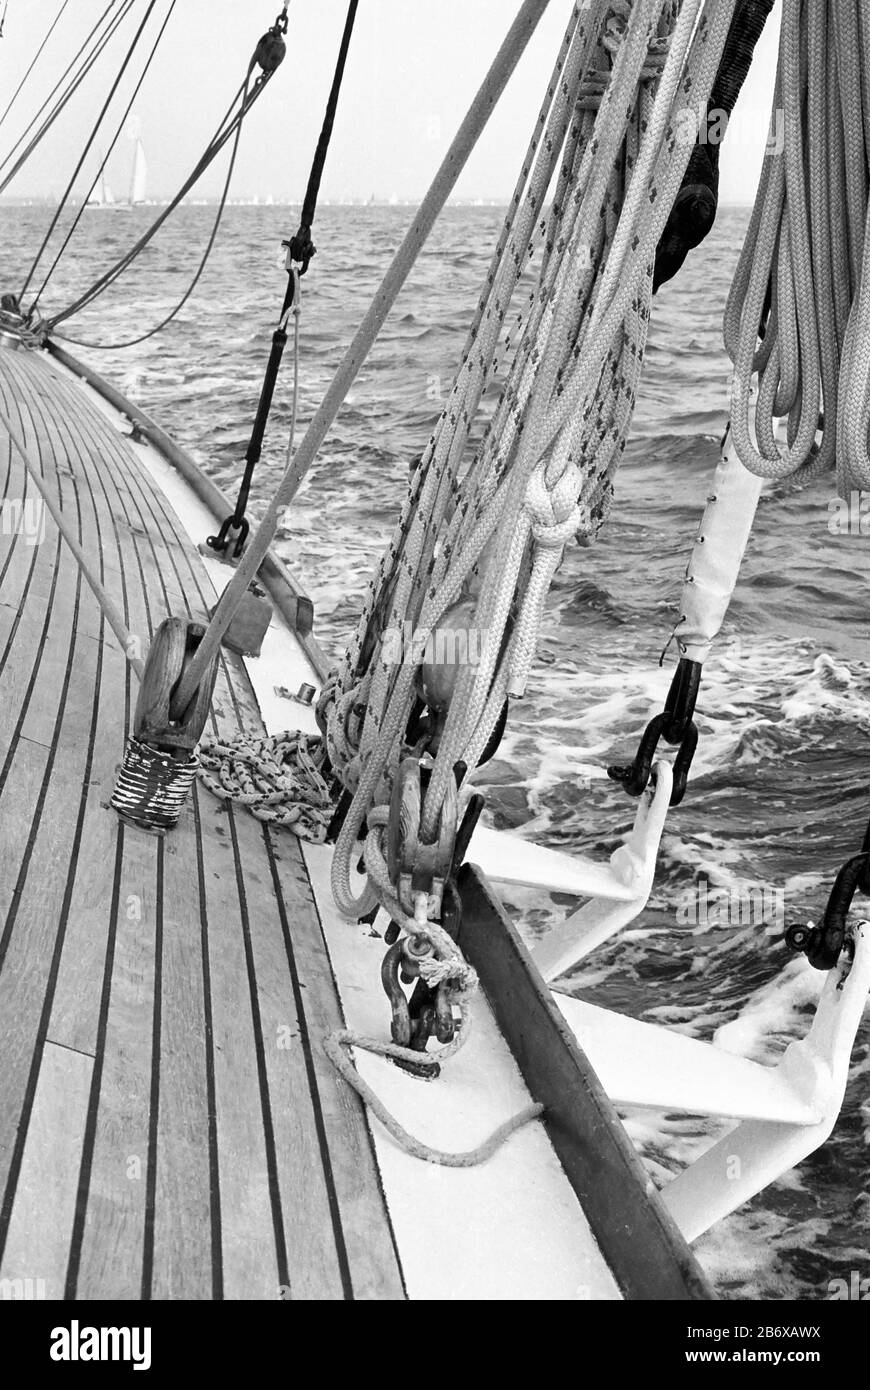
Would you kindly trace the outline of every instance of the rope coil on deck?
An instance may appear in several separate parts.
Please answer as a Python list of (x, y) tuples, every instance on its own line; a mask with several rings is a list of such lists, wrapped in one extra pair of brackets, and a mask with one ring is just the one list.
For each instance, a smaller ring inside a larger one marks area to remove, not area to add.
[(324, 773), (323, 745), (320, 736), (296, 732), (255, 739), (246, 734), (231, 742), (215, 742), (202, 745), (199, 751), (199, 779), (216, 796), (246, 806), (257, 819), (289, 828), (300, 837), (315, 843), (324, 843), (333, 809), (330, 787)]

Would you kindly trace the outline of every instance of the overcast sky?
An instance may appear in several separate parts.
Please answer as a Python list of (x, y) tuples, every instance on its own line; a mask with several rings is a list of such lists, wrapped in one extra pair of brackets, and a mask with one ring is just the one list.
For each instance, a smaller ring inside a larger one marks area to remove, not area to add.
[[(322, 198), (417, 199), (426, 187), (519, 4), (519, 0), (361, 0), (341, 105), (322, 189)], [(172, 193), (201, 152), (242, 77), (254, 45), (281, 6), (274, 0), (178, 0), (159, 53), (135, 106), (135, 126), (140, 129), (150, 166), (149, 193), (156, 196)], [(245, 127), (233, 195), (301, 201), (344, 21), (347, 0), (291, 0), (288, 56)], [(571, 6), (571, 0), (550, 0), (549, 8), (456, 192), (458, 197), (503, 199), (511, 190)], [(779, 20), (779, 3), (766, 31), (723, 152), (721, 201), (745, 203), (753, 201), (769, 114)], [(17, 198), (59, 191), (135, 27), (128, 20), (53, 132), (6, 193)], [(9, 118), (0, 127), (0, 156), (5, 153), (104, 8), (108, 0), (72, 0)], [(4, 107), (63, 0), (9, 0), (5, 37), (0, 42), (0, 112)], [(109, 180), (125, 193), (133, 151), (128, 129), (109, 161)], [(202, 182), (205, 197), (218, 193), (222, 176), (216, 166)], [(144, 15), (149, 0), (137, 0), (133, 14)], [(155, 16), (166, 12), (170, 0), (157, 0)]]

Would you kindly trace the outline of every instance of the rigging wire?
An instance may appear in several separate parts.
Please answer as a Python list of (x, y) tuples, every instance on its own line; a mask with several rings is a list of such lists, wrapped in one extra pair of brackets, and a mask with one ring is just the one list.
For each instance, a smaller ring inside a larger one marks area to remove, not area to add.
[[(4, 191), (45, 135), (103, 52), (106, 46), (131, 8), (135, 0), (123, 0), (121, 11), (112, 19), (106, 32), (96, 40), (95, 48), (89, 55), (32, 140), (11, 170), (0, 183), (0, 194)], [(82, 56), (93, 38), (120, 0), (109, 0), (108, 5), (51, 91), (9, 151), (0, 162), (0, 173), (7, 166)]]
[(241, 555), (250, 528), (245, 514), (255, 469), (260, 457), (284, 350), (287, 342), (286, 325), (288, 315), (299, 292), (300, 276), (304, 275), (316, 251), (311, 235), (320, 185), (331, 139), (359, 0), (350, 0), (321, 130), (313, 157), (297, 232), (283, 245), (287, 247), (288, 280), (278, 324), (272, 336), (272, 343), (249, 441), (244, 458), (244, 466), (234, 509), (223, 521), (216, 535), (207, 538), (207, 544), (217, 552), (224, 552), (230, 544), (230, 532), (234, 533), (233, 546), (236, 559)]
[[(236, 136), (228, 177), (205, 253), (193, 281), (180, 302), (161, 324), (136, 340), (141, 341), (158, 331), (175, 317), (192, 292), (202, 273), (213, 246), (224, 209), (234, 166), (241, 126), (247, 114), (285, 57), (286, 47), (283, 36), (287, 33), (287, 11), (290, 0), (285, 0), (281, 13), (271, 27), (260, 39), (249, 62), (245, 78), (237, 91), (212, 140), (191, 175), (168, 206), (127, 253), (95, 282), (71, 305), (43, 325), (44, 331), (49, 331), (90, 303), (123, 273), (149, 242), (231, 137)], [(42, 285), (26, 316), (28, 321), (34, 316)], [(251, 75), (257, 65), (262, 69), (252, 91), (250, 87)], [(232, 112), (241, 97), (239, 111)], [(112, 344), (95, 345), (107, 348), (117, 346)]]
[[(118, 350), (138, 345), (163, 330), (178, 315), (193, 293), (203, 274), (212, 251), (226, 206), (238, 151), (244, 116), (248, 111), (242, 111), (236, 121), (232, 149), (222, 192), (210, 234), (195, 274), (182, 297), (171, 311), (154, 327), (132, 339), (111, 343), (81, 340), (62, 334), (54, 335), (77, 346), (82, 346), (95, 350)], [(108, 287), (132, 262), (136, 255), (130, 257), (119, 271), (98, 293)], [(49, 326), (53, 329), (56, 323), (62, 321), (68, 315), (62, 314), (51, 320)], [(248, 99), (248, 79), (245, 80), (243, 103)], [(152, 235), (157, 229), (155, 225)]]
[(217, 131), (204, 154), (182, 187), (164, 211), (137, 241), (134, 246), (88, 288), (79, 297), (73, 304), (53, 316), (51, 324), (56, 325), (88, 305), (123, 272), (147, 244), (208, 166), (210, 160), (223, 146), (232, 131), (232, 112), (245, 89), (244, 81), (235, 93), (229, 106), (220, 123)]
[[(13, 94), (6, 107), (0, 116), (0, 127), (3, 124), (21, 91), (39, 59), (51, 36), (69, 4), (71, 0), (63, 0), (62, 4)], [(0, 37), (2, 37), (2, 23), (0, 23)]]
[[(45, 236), (23, 284), (19, 299), (22, 300), (35, 274), (38, 265), (48, 245), (87, 156), (105, 118), (110, 105), (133, 56), (158, 0), (149, 0), (148, 6), (107, 95), (80, 156), (52, 218)], [(47, 275), (33, 302), (34, 308), (47, 282)]]
[(175, 698), (183, 709), (203, 677), (201, 649), (210, 655), (220, 642), (241, 597), (265, 557), (285, 508), (291, 501), (319, 449), (411, 269), (421, 247), (458, 178), (548, 1), (525, 0), (499, 49), (392, 262), (377, 293), (346, 352), (294, 456), (293, 463), (282, 480), (214, 612), (206, 633), (178, 683)]
[(313, 159), (301, 212), (299, 229), (291, 242), (290, 250), (293, 258), (301, 263), (303, 275), (315, 250), (311, 240), (311, 229), (314, 221), (321, 180), (331, 140), (345, 68), (358, 7), (358, 0), (350, 0), (331, 87), (321, 130)]
[[(216, 133), (197, 165), (170, 203), (128, 252), (73, 303), (48, 321), (48, 328), (53, 331), (56, 326), (91, 303), (128, 268), (199, 179), (230, 139), (234, 141), (228, 175), (205, 253), (194, 279), (182, 299), (159, 325), (129, 343), (87, 343), (61, 335), (67, 341), (101, 351), (132, 345), (152, 336), (174, 318), (186, 302), (202, 274), (214, 243), (226, 203), (242, 126), (245, 118), (275, 71), (263, 71), (251, 90), (249, 84), (255, 62), (253, 58), (246, 75)], [(233, 108), (241, 98), (241, 104), (233, 116)]]
[(35, 308), (52, 275), (63, 255), (83, 216), (92, 193), (106, 166), (108, 160), (117, 143), (150, 68), (170, 19), (176, 7), (177, 0), (170, 0), (170, 4), (144, 66), (118, 124), (116, 131), (107, 149), (100, 165), (52, 263), (30, 308)]

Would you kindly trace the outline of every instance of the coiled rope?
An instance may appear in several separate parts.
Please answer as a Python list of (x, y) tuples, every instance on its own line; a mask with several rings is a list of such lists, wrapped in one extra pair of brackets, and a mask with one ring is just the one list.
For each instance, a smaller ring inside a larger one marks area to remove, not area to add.
[[(737, 453), (746, 468), (767, 479), (805, 481), (835, 469), (839, 495), (870, 487), (870, 252), (867, 241), (868, 193), (867, 161), (870, 136), (870, 8), (854, 0), (784, 0), (769, 152), (725, 313), (725, 344), (733, 363), (731, 425)], [(759, 374), (754, 434), (750, 427), (751, 386), (755, 373)], [(775, 426), (787, 416), (787, 441), (779, 443)]]
[(325, 774), (320, 737), (296, 732), (255, 739), (245, 735), (236, 740), (200, 745), (198, 777), (215, 796), (246, 806), (257, 819), (287, 827), (300, 837), (316, 843), (323, 843), (332, 810), (330, 786)]

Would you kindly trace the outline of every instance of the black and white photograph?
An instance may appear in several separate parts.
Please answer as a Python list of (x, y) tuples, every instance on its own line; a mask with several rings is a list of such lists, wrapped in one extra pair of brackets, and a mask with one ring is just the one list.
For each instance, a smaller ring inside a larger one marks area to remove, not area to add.
[(826, 1305), (870, 1301), (870, 562), (870, 4), (861, 0), (0, 0), (0, 1326), (18, 1326), (26, 1365), (56, 1374), (178, 1371), (172, 1327), (248, 1328), (278, 1369), (304, 1302), (575, 1303), (571, 1324), (656, 1358), (661, 1375), (722, 1364), (813, 1365), (828, 1372), (858, 1339), (855, 1315)]

